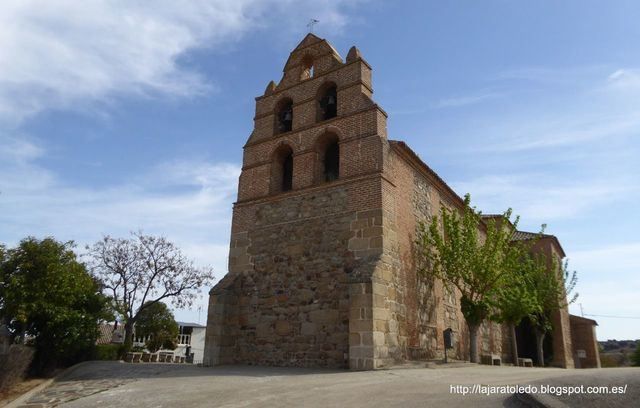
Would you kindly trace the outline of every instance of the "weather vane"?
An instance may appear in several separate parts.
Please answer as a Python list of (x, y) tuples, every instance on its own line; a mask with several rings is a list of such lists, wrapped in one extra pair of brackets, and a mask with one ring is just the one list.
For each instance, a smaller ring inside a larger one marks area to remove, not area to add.
[(309, 32), (313, 33), (313, 28), (315, 24), (319, 23), (319, 20), (314, 19), (312, 18), (307, 25), (308, 29), (309, 27)]

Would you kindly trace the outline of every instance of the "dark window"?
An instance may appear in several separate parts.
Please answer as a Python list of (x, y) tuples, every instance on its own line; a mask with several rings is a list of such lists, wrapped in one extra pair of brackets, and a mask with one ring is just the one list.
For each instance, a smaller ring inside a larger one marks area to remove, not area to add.
[(324, 181), (332, 181), (338, 179), (339, 175), (339, 146), (337, 142), (333, 142), (327, 147), (324, 158)]
[(293, 158), (292, 153), (288, 153), (284, 158), (282, 165), (282, 185), (281, 187), (282, 191), (288, 191), (292, 189), (293, 167)]
[(280, 133), (287, 132), (292, 130), (293, 112), (292, 106), (292, 102), (289, 98), (280, 103), (278, 108), (276, 112), (276, 133)]
[(322, 96), (319, 101), (320, 109), (319, 120), (327, 120), (333, 118), (337, 116), (337, 91), (335, 85), (330, 85), (322, 94)]

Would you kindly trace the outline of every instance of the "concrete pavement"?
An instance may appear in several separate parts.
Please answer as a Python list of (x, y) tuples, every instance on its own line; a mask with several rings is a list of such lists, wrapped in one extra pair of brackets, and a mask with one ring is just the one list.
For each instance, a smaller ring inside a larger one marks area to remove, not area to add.
[(601, 394), (543, 397), (547, 403), (568, 406), (630, 406), (638, 400), (640, 388), (640, 369), (565, 370), (561, 369), (477, 366), (473, 365), (456, 368), (414, 368), (358, 372), (327, 370), (237, 366), (202, 368), (186, 365), (158, 364), (129, 364), (117, 362), (90, 362), (78, 367), (46, 390), (29, 401), (28, 407), (62, 406), (67, 407), (223, 407), (227, 408), (246, 407), (461, 407), (529, 406), (513, 396), (513, 390), (503, 386), (532, 384), (537, 386), (604, 385), (627, 386), (625, 395)]

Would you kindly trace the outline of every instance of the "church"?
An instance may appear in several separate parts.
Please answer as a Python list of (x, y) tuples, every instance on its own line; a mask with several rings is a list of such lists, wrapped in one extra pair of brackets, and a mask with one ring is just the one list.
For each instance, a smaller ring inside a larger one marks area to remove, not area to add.
[[(367, 370), (389, 367), (408, 361), (442, 359), (445, 354), (443, 332), (450, 328), (454, 335), (454, 350), (448, 350), (449, 359), (468, 360), (469, 334), (460, 309), (458, 293), (437, 281), (426, 282), (418, 276), (414, 246), (418, 225), (438, 213), (441, 207), (463, 210), (463, 200), (404, 142), (387, 138), (386, 112), (373, 101), (372, 69), (355, 46), (348, 51), (345, 61), (327, 41), (309, 33), (289, 55), (280, 82), (271, 81), (256, 101), (254, 128), (245, 145), (237, 198), (234, 204), (227, 275), (210, 291), (204, 358), (204, 365), (235, 364), (343, 368)], [(566, 308), (553, 316), (554, 330), (544, 348), (551, 365), (568, 368), (576, 366), (599, 366), (594, 320), (570, 316)], [(479, 331), (479, 354), (499, 356), (504, 363), (512, 362), (509, 331), (498, 323), (486, 322)], [(516, 338), (522, 358), (536, 352), (531, 328), (520, 325)], [(566, 256), (557, 238), (547, 234), (536, 244), (538, 250), (560, 259)], [(518, 230), (513, 239), (530, 239), (536, 235)]]

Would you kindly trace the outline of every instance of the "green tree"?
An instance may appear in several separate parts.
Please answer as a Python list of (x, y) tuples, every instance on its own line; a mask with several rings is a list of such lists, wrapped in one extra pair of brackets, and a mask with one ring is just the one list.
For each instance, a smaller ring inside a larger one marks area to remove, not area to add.
[[(516, 326), (526, 317), (536, 310), (536, 299), (532, 289), (531, 279), (527, 269), (520, 261), (516, 265), (512, 265), (505, 277), (504, 285), (496, 289), (496, 298), (497, 314), (492, 318), (497, 321), (506, 324), (509, 329), (511, 337), (511, 346), (514, 364), (518, 365), (518, 350), (516, 338)], [(513, 249), (520, 253), (521, 249), (517, 243), (518, 247)]]
[(174, 350), (177, 346), (177, 339), (179, 332), (179, 327), (167, 305), (161, 302), (156, 302), (145, 307), (140, 313), (135, 328), (136, 336), (145, 338), (150, 337), (145, 345), (149, 351), (155, 352), (162, 348)]
[[(467, 193), (464, 200), (464, 209), (462, 213), (442, 207), (439, 218), (434, 216), (429, 225), (421, 224), (417, 238), (418, 254), (424, 261), (418, 272), (423, 275), (436, 277), (456, 287), (461, 293), (461, 310), (469, 328), (470, 340), (470, 358), (472, 362), (479, 362), (478, 347), (478, 330), (483, 321), (489, 317), (496, 304), (497, 291), (504, 283), (508, 263), (512, 261), (511, 244), (512, 229), (505, 224), (511, 217), (511, 209), (503, 213), (502, 222), (498, 223), (493, 220), (487, 223), (484, 239), (479, 236), (479, 231), (484, 228), (480, 213), (470, 206), (470, 197)], [(517, 218), (512, 225), (514, 230), (518, 222)]]
[(45, 373), (60, 365), (71, 364), (90, 356), (98, 334), (98, 320), (109, 317), (107, 300), (101, 293), (99, 284), (86, 270), (84, 265), (77, 261), (72, 242), (61, 243), (49, 237), (41, 240), (30, 237), (21, 241), (17, 247), (6, 251), (0, 266), (0, 314), (19, 340), (32, 342), (36, 350), (32, 371), (38, 373)]
[(553, 329), (552, 318), (554, 313), (576, 301), (579, 293), (573, 293), (571, 300), (567, 301), (567, 296), (573, 292), (577, 283), (577, 275), (576, 271), (569, 272), (568, 267), (568, 261), (561, 263), (554, 258), (548, 260), (542, 253), (529, 256), (525, 263), (531, 278), (533, 292), (535, 299), (535, 309), (529, 316), (533, 326), (536, 339), (538, 366), (544, 366), (544, 351), (543, 344), (547, 333)]
[(210, 283), (213, 279), (213, 271), (208, 268), (198, 268), (184, 256), (178, 247), (163, 237), (148, 236), (141, 233), (133, 233), (131, 239), (115, 239), (107, 235), (91, 247), (87, 247), (91, 261), (92, 272), (102, 283), (106, 292), (112, 300), (114, 308), (124, 321), (125, 337), (125, 346), (130, 348), (133, 338), (133, 329), (139, 318), (140, 313), (152, 305), (165, 299), (172, 302), (175, 307), (185, 307), (191, 305), (201, 287)]

